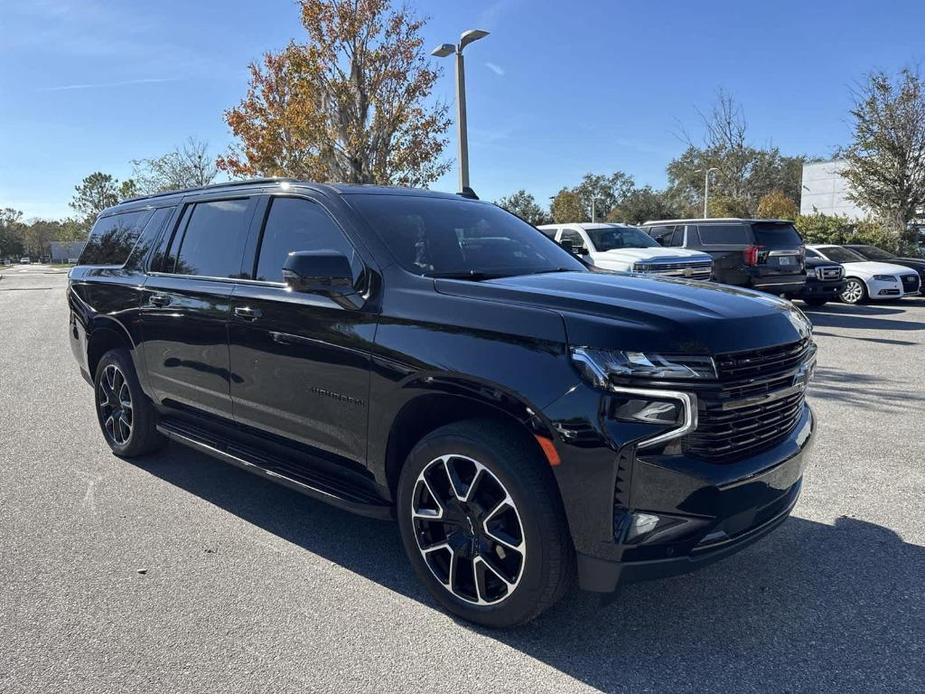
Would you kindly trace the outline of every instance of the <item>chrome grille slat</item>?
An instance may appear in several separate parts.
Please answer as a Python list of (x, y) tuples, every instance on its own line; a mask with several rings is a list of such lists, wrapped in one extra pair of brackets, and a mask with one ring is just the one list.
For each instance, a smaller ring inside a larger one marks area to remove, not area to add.
[(799, 342), (764, 349), (716, 356), (718, 387), (698, 389), (698, 398), (700, 403), (698, 428), (683, 439), (683, 447), (688, 454), (720, 463), (732, 462), (761, 449), (772, 446), (788, 435), (799, 422), (804, 407), (805, 393), (801, 391), (789, 394), (781, 392), (781, 397), (769, 401), (735, 407), (736, 401), (768, 395), (794, 388), (794, 378), (803, 364), (811, 356), (812, 344), (808, 338)]

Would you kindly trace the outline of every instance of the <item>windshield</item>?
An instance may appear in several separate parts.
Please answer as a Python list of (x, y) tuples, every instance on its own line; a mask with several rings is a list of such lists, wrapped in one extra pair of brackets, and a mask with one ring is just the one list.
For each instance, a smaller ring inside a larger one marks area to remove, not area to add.
[(658, 247), (659, 245), (654, 239), (644, 232), (634, 227), (612, 227), (608, 228), (587, 229), (586, 232), (597, 251), (602, 252), (616, 249)]
[(869, 259), (874, 260), (891, 260), (896, 258), (895, 255), (877, 247), (869, 246), (861, 246), (856, 249), (852, 249)]
[(853, 250), (837, 246), (828, 246), (818, 249), (826, 258), (832, 261), (840, 263), (849, 263), (853, 262), (866, 261), (864, 257)]
[(419, 275), (480, 278), (509, 276), (558, 271), (586, 271), (586, 267), (572, 255), (542, 233), (519, 218), (490, 203), (469, 200), (432, 197), (421, 195), (390, 195), (360, 194), (348, 198), (392, 252), (397, 260), (406, 270)]

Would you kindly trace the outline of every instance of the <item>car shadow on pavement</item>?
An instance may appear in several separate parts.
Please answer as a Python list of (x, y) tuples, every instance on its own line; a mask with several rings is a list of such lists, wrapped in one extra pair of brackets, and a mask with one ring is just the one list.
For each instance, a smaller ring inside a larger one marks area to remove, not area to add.
[(903, 315), (907, 312), (901, 308), (874, 306), (836, 304), (832, 303), (804, 311), (815, 328), (824, 327), (847, 329), (868, 329), (882, 331), (916, 331), (925, 329), (921, 321), (909, 320), (894, 320), (885, 317)]
[[(772, 690), (915, 691), (925, 668), (925, 578), (925, 548), (907, 543), (888, 528), (844, 516), (831, 525), (793, 517), (761, 542), (732, 557), (690, 575), (623, 587), (614, 604), (604, 607), (600, 596), (573, 590), (565, 599), (531, 624), (503, 632), (458, 624), (535, 658), (588, 685), (606, 691)], [(351, 515), (172, 443), (159, 454), (132, 461), (139, 468), (287, 541), (421, 603), (439, 609), (418, 582), (404, 556), (396, 524)]]
[(905, 412), (912, 408), (925, 410), (925, 393), (920, 393), (910, 390), (904, 382), (889, 379), (874, 375), (846, 371), (828, 367), (816, 367), (809, 391), (810, 397), (837, 401), (850, 407), (866, 409), (872, 408)]

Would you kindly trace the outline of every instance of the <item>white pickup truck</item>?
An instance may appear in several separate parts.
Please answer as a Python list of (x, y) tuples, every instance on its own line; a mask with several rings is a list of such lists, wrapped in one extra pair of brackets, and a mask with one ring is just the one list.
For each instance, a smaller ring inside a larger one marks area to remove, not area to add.
[(662, 247), (655, 240), (642, 230), (632, 226), (604, 223), (571, 223), (543, 225), (538, 227), (543, 233), (587, 260), (592, 265), (601, 269), (662, 275), (703, 280), (708, 280), (712, 277), (713, 263), (712, 257), (706, 253), (687, 249)]

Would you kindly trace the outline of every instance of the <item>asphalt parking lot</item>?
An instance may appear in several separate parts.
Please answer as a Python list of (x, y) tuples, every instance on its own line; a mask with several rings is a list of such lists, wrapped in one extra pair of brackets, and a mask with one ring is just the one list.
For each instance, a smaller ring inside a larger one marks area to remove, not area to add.
[(34, 270), (2, 273), (0, 296), (0, 692), (512, 691), (924, 691), (925, 679), (925, 299), (856, 307), (834, 304), (810, 312), (819, 348), (819, 369), (809, 397), (819, 420), (819, 435), (800, 501), (792, 518), (759, 544), (695, 574), (626, 587), (614, 605), (601, 607), (596, 596), (574, 592), (534, 623), (509, 632), (491, 632), (460, 623), (438, 610), (405, 563), (395, 525), (349, 515), (176, 445), (136, 462), (112, 456), (98, 431), (90, 389), (80, 377), (66, 342), (65, 276)]

